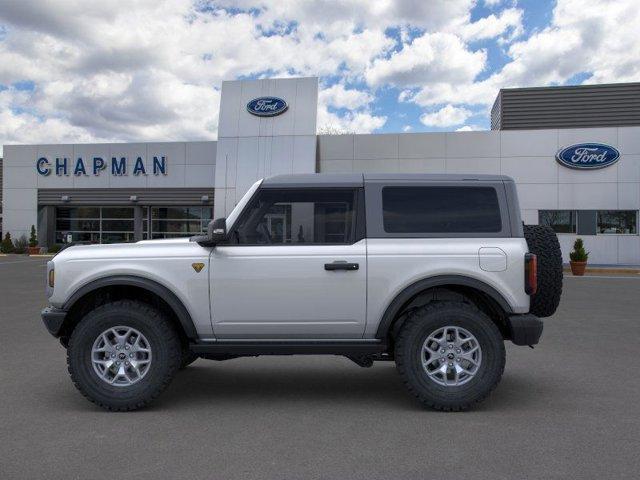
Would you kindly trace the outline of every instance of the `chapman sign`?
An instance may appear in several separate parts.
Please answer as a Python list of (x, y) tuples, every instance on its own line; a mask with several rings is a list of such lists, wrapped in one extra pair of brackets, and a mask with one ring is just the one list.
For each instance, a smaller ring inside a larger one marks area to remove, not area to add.
[(283, 99), (276, 97), (260, 97), (250, 101), (247, 105), (247, 111), (253, 115), (264, 117), (268, 117), (280, 115), (286, 111), (288, 107), (287, 103)]
[(126, 157), (112, 157), (110, 160), (99, 157), (86, 158), (78, 157), (75, 161), (65, 157), (57, 157), (53, 160), (46, 157), (37, 158), (36, 165), (37, 172), (42, 176), (47, 176), (53, 173), (58, 176), (66, 176), (72, 174), (75, 176), (98, 176), (103, 172), (109, 173), (113, 176), (125, 176), (131, 173), (135, 176), (152, 174), (155, 175), (167, 175), (167, 164), (165, 156), (154, 156), (151, 165), (145, 163), (142, 157), (138, 157), (134, 160)]
[(591, 170), (605, 168), (617, 162), (620, 156), (619, 151), (615, 148), (606, 144), (594, 143), (584, 143), (570, 146), (564, 148), (557, 153), (556, 158), (559, 163), (569, 168)]

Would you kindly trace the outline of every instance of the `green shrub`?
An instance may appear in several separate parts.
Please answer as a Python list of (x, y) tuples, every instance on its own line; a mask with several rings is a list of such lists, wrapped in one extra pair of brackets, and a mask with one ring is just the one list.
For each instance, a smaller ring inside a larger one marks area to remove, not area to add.
[(573, 250), (570, 254), (570, 260), (576, 262), (586, 262), (590, 252), (586, 252), (584, 246), (582, 238), (577, 238), (574, 243)]
[(62, 248), (62, 245), (60, 244), (54, 244), (48, 247), (48, 253), (53, 254), (59, 253)]
[(29, 240), (29, 247), (36, 247), (38, 244), (38, 242), (36, 230), (34, 225), (32, 225), (31, 228)]
[(0, 245), (0, 251), (3, 253), (13, 253), (14, 249), (13, 243), (9, 232), (7, 232), (5, 236)]
[(14, 241), (14, 253), (19, 254), (23, 254), (27, 252), (28, 241), (26, 236), (24, 234)]

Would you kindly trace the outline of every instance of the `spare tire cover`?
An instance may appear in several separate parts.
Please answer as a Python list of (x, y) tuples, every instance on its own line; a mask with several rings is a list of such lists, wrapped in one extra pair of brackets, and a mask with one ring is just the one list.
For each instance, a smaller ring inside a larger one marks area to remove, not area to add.
[(531, 297), (530, 312), (539, 317), (547, 317), (554, 314), (559, 304), (562, 292), (563, 276), (563, 270), (561, 250), (556, 233), (550, 227), (538, 225), (524, 225), (524, 234), (528, 245), (529, 251), (537, 256), (537, 293)]

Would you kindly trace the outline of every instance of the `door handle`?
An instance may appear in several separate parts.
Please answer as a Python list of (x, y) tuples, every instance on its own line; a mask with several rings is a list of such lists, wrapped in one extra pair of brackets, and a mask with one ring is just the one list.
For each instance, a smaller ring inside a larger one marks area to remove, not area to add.
[(324, 264), (324, 269), (328, 271), (343, 270), (350, 271), (354, 271), (359, 269), (359, 263), (349, 263), (345, 261), (335, 261), (333, 262)]

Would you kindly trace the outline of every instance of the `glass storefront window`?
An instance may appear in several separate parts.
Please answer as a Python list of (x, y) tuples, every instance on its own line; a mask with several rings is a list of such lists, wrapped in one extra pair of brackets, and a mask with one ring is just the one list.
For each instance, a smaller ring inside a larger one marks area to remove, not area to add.
[(556, 233), (577, 233), (576, 211), (570, 210), (541, 210), (539, 213), (539, 224), (551, 227)]
[[(134, 207), (56, 207), (56, 220), (55, 239), (56, 243), (110, 243), (131, 242), (135, 241)], [(206, 232), (207, 227), (213, 216), (213, 208), (209, 206), (172, 206), (170, 207), (143, 207), (143, 226), (142, 239), (149, 239), (187, 237)]]
[(629, 210), (602, 210), (597, 212), (597, 234), (637, 234), (637, 212)]
[(128, 242), (134, 241), (134, 207), (56, 207), (56, 222), (55, 239), (56, 243), (105, 243)]
[(213, 216), (213, 208), (208, 206), (173, 206), (169, 207), (150, 207), (149, 216), (151, 220), (150, 225), (146, 218), (143, 223), (144, 238), (158, 239), (165, 238), (187, 237), (206, 232), (207, 227)]

